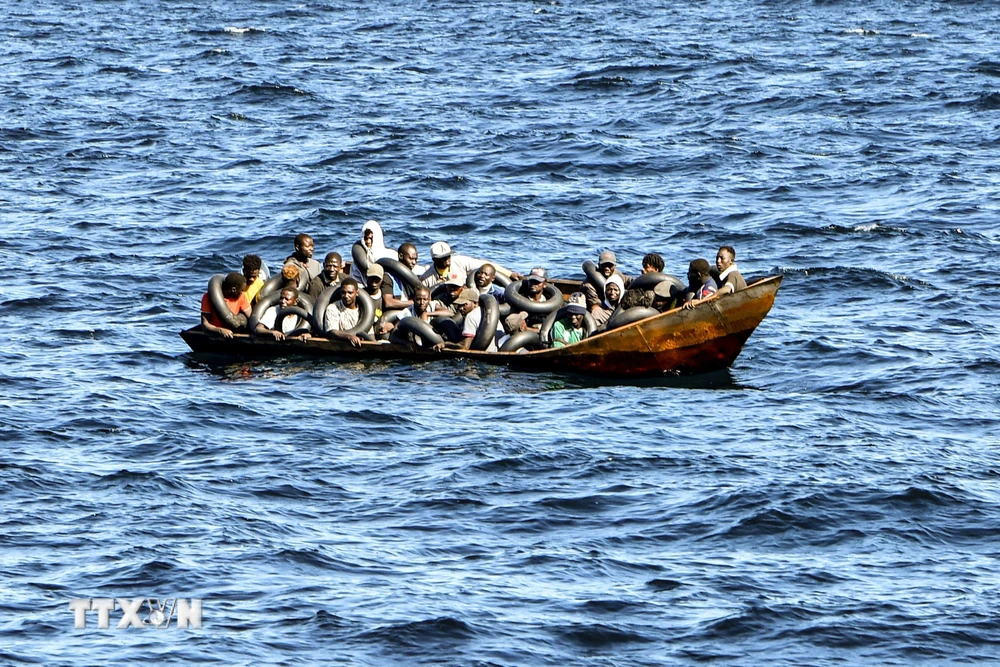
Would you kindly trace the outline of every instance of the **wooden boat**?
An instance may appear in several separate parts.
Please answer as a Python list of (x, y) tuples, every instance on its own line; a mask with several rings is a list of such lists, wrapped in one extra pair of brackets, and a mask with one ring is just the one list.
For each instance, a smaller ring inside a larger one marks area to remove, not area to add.
[[(755, 280), (744, 290), (706, 302), (690, 310), (674, 309), (610, 331), (600, 333), (569, 346), (522, 353), (496, 353), (466, 350), (426, 350), (414, 345), (363, 343), (359, 350), (345, 341), (318, 338), (278, 341), (235, 333), (232, 339), (206, 333), (198, 326), (181, 332), (181, 336), (194, 352), (237, 356), (243, 358), (262, 358), (286, 356), (332, 357), (352, 360), (365, 359), (425, 360), (459, 358), (533, 371), (571, 372), (608, 377), (653, 377), (669, 373), (686, 375), (719, 371), (732, 365), (749, 337), (771, 309), (782, 278), (777, 275)], [(576, 291), (580, 282), (553, 281), (565, 293)]]

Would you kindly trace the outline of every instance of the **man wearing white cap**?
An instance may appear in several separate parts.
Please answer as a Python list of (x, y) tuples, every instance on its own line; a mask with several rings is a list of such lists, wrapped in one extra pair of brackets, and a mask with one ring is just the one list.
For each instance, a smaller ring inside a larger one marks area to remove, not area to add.
[[(421, 283), (429, 287), (451, 280), (456, 280), (465, 285), (469, 274), (475, 271), (488, 261), (458, 254), (454, 254), (449, 244), (443, 241), (439, 241), (431, 244), (430, 251), (433, 264), (420, 277)], [(496, 273), (515, 280), (521, 279), (521, 275), (507, 269), (496, 262), (488, 262), (494, 266)]]

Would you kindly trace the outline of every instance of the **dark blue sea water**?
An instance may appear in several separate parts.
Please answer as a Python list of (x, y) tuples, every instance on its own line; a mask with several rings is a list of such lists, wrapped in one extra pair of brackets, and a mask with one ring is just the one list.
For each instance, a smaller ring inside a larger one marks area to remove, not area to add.
[[(139, 0), (20, 0), (0, 9), (0, 491), (0, 664), (121, 664), (168, 661), (228, 664), (473, 665), (796, 665), (990, 663), (1000, 659), (1000, 455), (997, 256), (1000, 245), (1000, 5), (984, 2), (653, 2), (326, 2)], [(418, 365), (291, 360), (231, 364), (195, 357), (176, 334), (195, 323), (207, 279), (254, 251), (278, 267), (299, 231), (313, 234), (318, 252), (347, 252), (368, 217), (380, 220), (391, 245), (414, 240), (424, 258), (435, 240), (523, 271), (540, 263), (559, 276), (580, 275), (580, 263), (611, 247), (625, 272), (636, 273), (643, 253), (658, 250), (673, 273), (731, 243), (744, 274), (784, 274), (776, 304), (730, 371), (707, 377), (624, 384), (450, 362)], [(74, 629), (73, 598), (202, 598), (202, 629), (114, 629), (99, 630), (92, 611), (86, 629)]]

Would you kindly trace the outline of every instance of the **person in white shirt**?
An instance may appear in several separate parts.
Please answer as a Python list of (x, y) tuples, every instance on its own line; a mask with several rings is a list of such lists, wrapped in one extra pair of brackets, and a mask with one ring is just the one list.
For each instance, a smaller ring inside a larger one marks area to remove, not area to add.
[[(278, 309), (298, 305), (298, 296), (296, 290), (289, 288), (284, 288), (280, 294), (278, 304), (271, 306), (265, 310), (257, 324), (255, 332), (258, 335), (270, 335), (276, 340), (283, 340), (291, 333), (304, 324), (303, 318), (298, 315), (291, 314), (282, 319), (280, 330), (275, 329)], [(311, 338), (309, 332), (304, 332), (293, 337), (305, 339)]]

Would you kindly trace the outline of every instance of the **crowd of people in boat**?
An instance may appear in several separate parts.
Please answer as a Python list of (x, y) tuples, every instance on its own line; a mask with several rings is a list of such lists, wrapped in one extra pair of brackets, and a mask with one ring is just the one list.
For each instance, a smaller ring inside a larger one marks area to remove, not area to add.
[(204, 330), (230, 339), (237, 332), (279, 340), (317, 336), (345, 340), (357, 348), (367, 342), (410, 342), (438, 349), (514, 350), (506, 343), (532, 339), (523, 332), (535, 333), (536, 345), (559, 347), (576, 343), (595, 332), (621, 325), (620, 313), (633, 312), (642, 317), (679, 307), (692, 308), (707, 300), (747, 288), (737, 266), (735, 248), (722, 245), (716, 254), (714, 273), (707, 259), (690, 261), (686, 283), (663, 273), (664, 260), (654, 252), (643, 257), (640, 276), (632, 277), (621, 272), (614, 251), (602, 251), (596, 262), (584, 262), (585, 281), (567, 300), (556, 286), (550, 285), (547, 269), (536, 266), (523, 275), (496, 262), (456, 253), (445, 240), (430, 245), (430, 264), (422, 267), (417, 247), (407, 241), (394, 250), (385, 248), (381, 226), (373, 219), (363, 225), (361, 238), (352, 248), (350, 270), (339, 252), (327, 252), (322, 264), (314, 258), (314, 240), (307, 234), (298, 234), (279, 274), (271, 278), (261, 257), (252, 254), (244, 256), (242, 270), (222, 277), (219, 294), (212, 295), (212, 282), (201, 303), (201, 325)]

